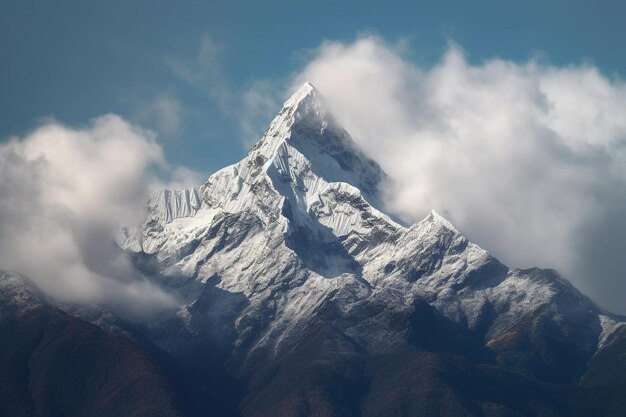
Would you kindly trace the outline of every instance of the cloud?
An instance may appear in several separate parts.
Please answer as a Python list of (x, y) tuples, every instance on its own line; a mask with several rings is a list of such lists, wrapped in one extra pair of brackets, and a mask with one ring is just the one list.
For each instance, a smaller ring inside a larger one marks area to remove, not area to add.
[(141, 220), (146, 198), (153, 188), (164, 184), (150, 172), (157, 170), (172, 172), (179, 177), (189, 178), (191, 173), (167, 167), (161, 148), (155, 142), (153, 133), (139, 128), (114, 115), (106, 115), (92, 121), (89, 126), (78, 129), (67, 127), (55, 121), (48, 121), (24, 137), (14, 138), (0, 145), (0, 268), (18, 271), (30, 277), (47, 293), (68, 301), (102, 304), (133, 314), (148, 313), (173, 306), (173, 298), (138, 274), (125, 254), (114, 243), (120, 224), (135, 224)]
[(241, 105), (242, 110), (237, 116), (241, 130), (244, 134), (244, 142), (247, 147), (252, 146), (258, 139), (260, 135), (267, 126), (279, 107), (281, 95), (276, 84), (268, 80), (257, 80), (250, 85), (242, 94)]
[(509, 264), (521, 267), (539, 266), (556, 268), (599, 303), (615, 311), (626, 313), (626, 258), (622, 255), (626, 242), (626, 86), (622, 79), (605, 77), (596, 67), (587, 64), (558, 67), (536, 60), (520, 63), (497, 59), (471, 65), (459, 47), (451, 45), (437, 64), (430, 67), (417, 66), (404, 56), (404, 48), (391, 45), (374, 36), (367, 36), (350, 43), (326, 42), (312, 52), (312, 58), (294, 78), (293, 89), (307, 79), (318, 87), (338, 119), (369, 155), (378, 161), (395, 181), (386, 188), (390, 208), (409, 221), (415, 221), (434, 208), (447, 216), (469, 237)]
[(168, 139), (174, 137), (180, 133), (183, 114), (183, 107), (179, 100), (174, 97), (169, 95), (161, 94), (148, 101), (144, 102), (139, 106), (134, 118), (144, 125), (153, 126), (159, 132), (161, 137)]
[[(245, 147), (250, 147), (267, 126), (281, 102), (282, 95), (286, 85), (281, 81), (265, 79), (237, 85), (233, 83), (223, 63), (223, 46), (208, 34), (203, 34), (194, 57), (175, 57), (169, 56), (165, 58), (165, 63), (176, 77), (214, 103), (223, 118), (233, 121), (239, 129), (242, 135), (242, 142)], [(195, 113), (203, 115), (206, 110), (196, 108)], [(147, 106), (152, 114), (156, 114), (154, 106)], [(139, 118), (143, 123), (144, 119)]]
[(154, 179), (151, 188), (153, 190), (158, 190), (169, 189), (180, 190), (197, 187), (205, 181), (205, 176), (194, 170), (184, 167), (173, 167), (166, 164), (167, 176), (167, 181), (165, 181)]
[(179, 57), (165, 57), (165, 65), (170, 68), (174, 75), (191, 87), (201, 91), (216, 102), (222, 111), (228, 112), (233, 99), (233, 95), (228, 78), (222, 64), (221, 55), (222, 48), (209, 34), (203, 34), (195, 57), (191, 59), (183, 59)]

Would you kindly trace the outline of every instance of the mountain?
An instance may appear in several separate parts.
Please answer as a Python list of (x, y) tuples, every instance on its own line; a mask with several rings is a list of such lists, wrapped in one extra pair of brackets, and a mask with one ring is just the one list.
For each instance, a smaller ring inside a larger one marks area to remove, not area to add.
[[(211, 175), (199, 189), (160, 192), (150, 201), (144, 228), (126, 232), (122, 246), (135, 254), (138, 265), (181, 294), (185, 300), (179, 311), (180, 324), (190, 333), (217, 346), (228, 373), (248, 382), (242, 404), (243, 415), (569, 415), (602, 412), (585, 402), (577, 404), (578, 381), (589, 381), (593, 368), (609, 348), (622, 320), (603, 311), (552, 270), (509, 268), (466, 238), (448, 221), (434, 211), (418, 223), (408, 226), (385, 211), (383, 192), (388, 180), (381, 168), (360, 151), (348, 133), (333, 119), (315, 88), (307, 82), (284, 105), (263, 136), (244, 159)], [(163, 339), (162, 346), (176, 346), (175, 342)]]
[[(132, 322), (117, 316), (114, 326), (102, 330), (110, 337), (132, 337), (133, 345), (159, 370), (169, 386), (162, 398), (173, 397), (183, 416), (255, 416), (625, 416), (626, 327), (622, 318), (603, 311), (553, 270), (509, 268), (463, 236), (450, 222), (434, 211), (412, 226), (388, 213), (384, 203), (389, 180), (379, 165), (358, 149), (352, 138), (332, 117), (318, 91), (307, 82), (289, 99), (244, 159), (211, 175), (201, 187), (185, 190), (165, 190), (154, 195), (147, 204), (146, 219), (141, 227), (124, 229), (118, 242), (142, 273), (181, 301), (175, 315), (166, 312), (147, 322)], [(87, 315), (79, 308), (64, 308), (77, 319), (103, 324), (98, 313)]]
[(148, 416), (180, 416), (168, 383), (157, 367), (138, 345), (121, 336), (110, 334), (93, 325), (73, 317), (60, 310), (27, 278), (18, 274), (0, 271), (0, 379), (0, 415), (16, 417), (27, 416)]

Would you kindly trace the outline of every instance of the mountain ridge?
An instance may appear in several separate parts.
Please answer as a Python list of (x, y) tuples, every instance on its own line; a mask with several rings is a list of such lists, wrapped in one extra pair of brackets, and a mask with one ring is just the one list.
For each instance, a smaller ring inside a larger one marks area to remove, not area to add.
[[(622, 416), (617, 393), (626, 383), (619, 372), (607, 372), (611, 365), (626, 370), (621, 348), (626, 342), (623, 320), (602, 310), (553, 270), (510, 268), (461, 234), (454, 225), (434, 210), (413, 225), (406, 225), (386, 212), (380, 192), (389, 179), (377, 163), (366, 156), (328, 111), (318, 91), (308, 82), (288, 99), (259, 141), (241, 161), (215, 172), (198, 188), (157, 192), (146, 205), (146, 221), (136, 229), (124, 228), (118, 242), (142, 273), (181, 301), (175, 313), (166, 312), (145, 323), (120, 320), (117, 325), (166, 363), (189, 415), (200, 416), (219, 409), (221, 415), (268, 416), (375, 416)], [(95, 322), (93, 313), (83, 316)]]
[[(389, 298), (395, 290), (404, 295), (393, 299), (394, 307), (403, 310), (416, 298), (425, 300), (445, 316), (474, 330), (481, 329), (486, 337), (495, 337), (523, 314), (554, 299), (559, 294), (566, 294), (584, 309), (595, 310), (595, 305), (562, 283), (557, 273), (508, 269), (485, 251), (467, 240), (453, 225), (434, 210), (421, 221), (409, 226), (397, 223), (379, 208), (378, 191), (385, 174), (378, 165), (360, 152), (347, 132), (337, 125), (312, 85), (304, 84), (285, 104), (262, 137), (243, 160), (213, 174), (200, 188), (201, 206), (193, 216), (184, 216), (154, 226), (146, 225), (143, 234), (147, 249), (165, 266), (164, 274), (202, 281), (214, 276), (220, 276), (220, 288), (252, 298), (250, 314), (254, 315), (277, 301), (274, 294), (279, 294), (280, 307), (273, 309), (276, 316), (257, 342), (262, 344), (272, 340), (279, 344), (294, 327), (294, 317), (310, 315), (334, 289), (328, 278), (339, 280), (354, 291), (368, 297), (378, 292)], [(383, 339), (370, 335), (378, 341), (363, 342), (372, 347)], [(280, 271), (291, 271), (281, 276), (267, 277)], [(283, 285), (290, 289), (284, 293), (275, 288)], [(311, 305), (305, 308), (301, 303), (308, 298)], [(596, 329), (599, 337), (601, 325), (598, 318)], [(290, 312), (292, 302), (300, 309)], [(138, 248), (138, 244), (126, 244), (127, 248)]]

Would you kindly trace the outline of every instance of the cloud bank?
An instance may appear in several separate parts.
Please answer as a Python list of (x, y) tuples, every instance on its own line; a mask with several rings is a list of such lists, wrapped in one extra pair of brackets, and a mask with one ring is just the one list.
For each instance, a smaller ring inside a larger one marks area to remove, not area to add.
[(433, 208), (450, 218), (466, 235), (512, 266), (523, 267), (539, 266), (555, 268), (603, 306), (620, 313), (626, 312), (626, 85), (622, 80), (605, 76), (592, 65), (557, 67), (535, 60), (519, 63), (496, 59), (472, 65), (458, 47), (452, 45), (434, 66), (426, 68), (417, 66), (405, 57), (402, 47), (391, 45), (376, 37), (367, 36), (350, 43), (326, 42), (313, 52), (310, 60), (295, 78), (293, 89), (308, 79), (319, 89), (338, 119), (370, 156), (379, 162), (395, 181), (386, 190), (391, 209), (410, 221), (418, 220)]
[(0, 144), (0, 268), (21, 272), (30, 277), (47, 293), (65, 300), (123, 308), (127, 313), (142, 314), (173, 306), (173, 298), (136, 273), (128, 258), (114, 243), (120, 224), (136, 224), (141, 218), (147, 196), (153, 188), (163, 186), (152, 173), (156, 168), (170, 172), (173, 176), (188, 179), (189, 171), (167, 168), (160, 145), (155, 142), (152, 133), (133, 126), (117, 116), (107, 115), (94, 120), (85, 128), (73, 129), (54, 121), (47, 122), (29, 134)]

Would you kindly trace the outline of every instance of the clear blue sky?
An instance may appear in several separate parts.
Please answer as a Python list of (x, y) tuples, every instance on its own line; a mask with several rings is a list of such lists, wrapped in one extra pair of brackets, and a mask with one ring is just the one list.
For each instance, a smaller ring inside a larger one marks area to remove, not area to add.
[(550, 62), (560, 65), (590, 61), (607, 74), (626, 78), (626, 55), (624, 51), (626, 3), (618, 1), (410, 1), (272, 1), (112, 1), (1, 0), (0, 7), (0, 138), (22, 134), (35, 127), (40, 119), (51, 116), (67, 124), (80, 125), (101, 114), (112, 112), (156, 129), (157, 120), (141, 117), (142, 107), (158, 96), (172, 97), (182, 104), (180, 128), (160, 140), (170, 161), (207, 173), (240, 158), (245, 151), (242, 141), (244, 135), (235, 119), (221, 109), (212, 95), (187, 83), (174, 73), (168, 61), (194, 62), (203, 37), (208, 36), (219, 48), (219, 60), (231, 88), (243, 90), (257, 79), (286, 79), (302, 65), (301, 52), (318, 46), (323, 40), (350, 40), (363, 31), (373, 32), (392, 42), (401, 38), (409, 39), (412, 59), (425, 66), (437, 60), (451, 39), (466, 49), (471, 62), (496, 57), (522, 61), (541, 52)]

